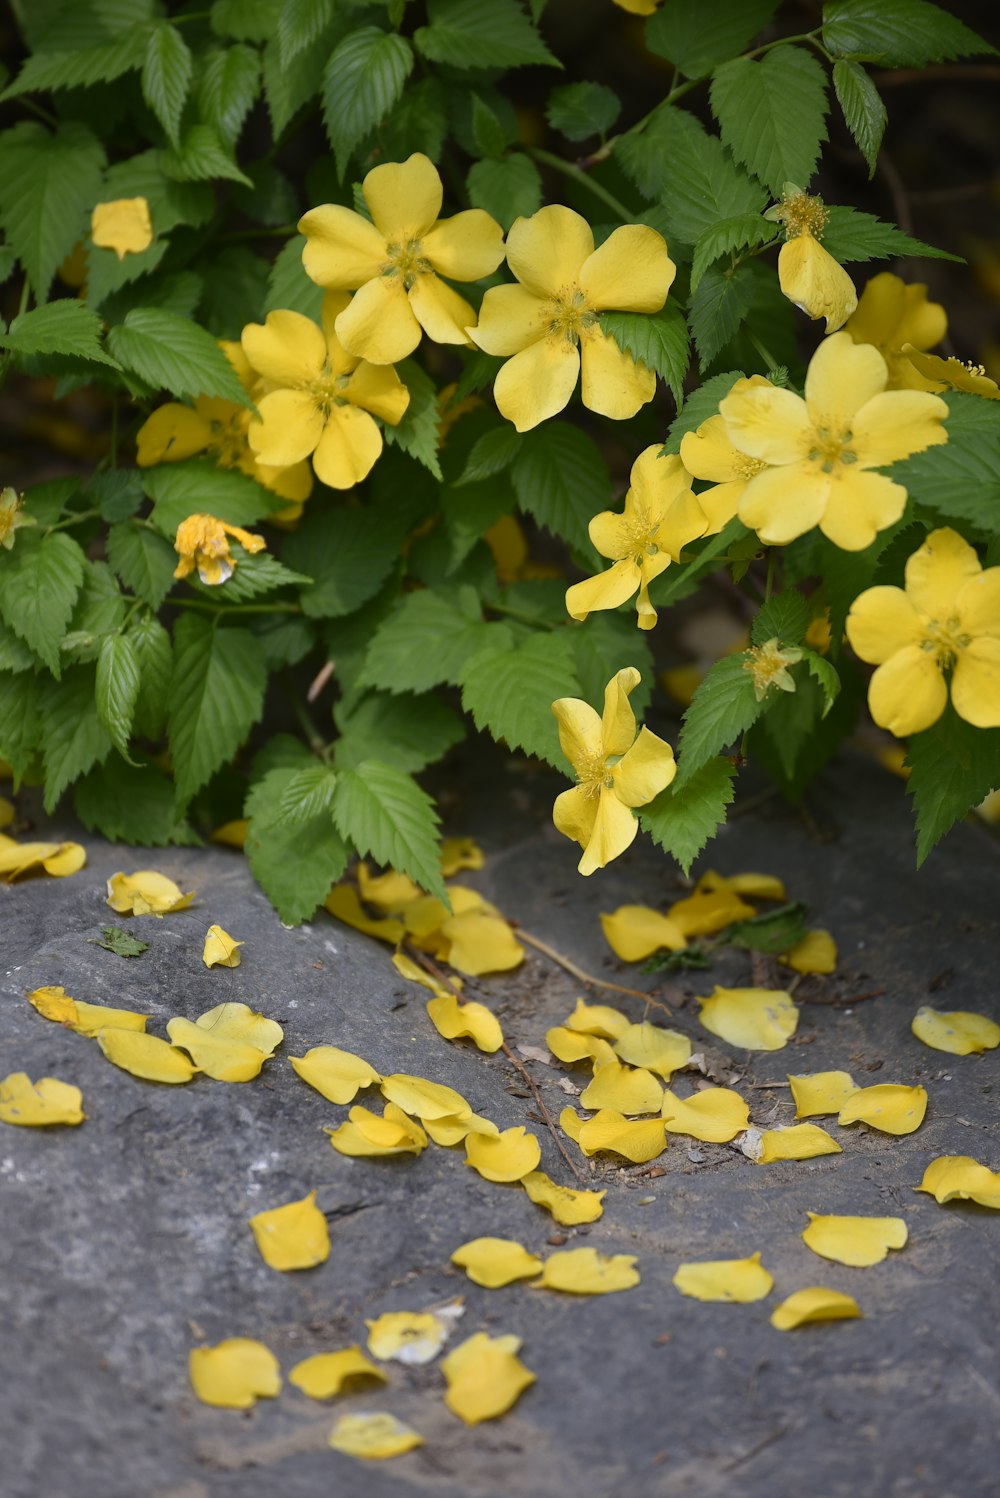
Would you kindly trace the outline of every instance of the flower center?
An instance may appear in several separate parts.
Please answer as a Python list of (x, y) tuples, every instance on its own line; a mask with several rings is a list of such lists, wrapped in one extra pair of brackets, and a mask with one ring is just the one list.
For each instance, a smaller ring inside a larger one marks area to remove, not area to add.
[(733, 461), (733, 467), (737, 476), (748, 481), (771, 466), (764, 460), (755, 458), (734, 450)]
[(602, 754), (594, 754), (581, 759), (575, 766), (578, 784), (589, 797), (597, 798), (602, 788), (612, 789), (614, 781), (611, 772), (611, 762), (615, 757), (609, 757)]
[(247, 447), (247, 430), (251, 413), (234, 409), (233, 415), (227, 420), (211, 420), (212, 434), (207, 445), (208, 451), (215, 455), (220, 466), (227, 467), (236, 467), (245, 454)]
[(802, 659), (802, 650), (796, 647), (783, 647), (776, 636), (762, 644), (747, 651), (742, 667), (752, 676), (756, 701), (762, 701), (772, 686), (791, 692), (795, 691), (795, 682), (788, 668)]
[(558, 339), (564, 338), (573, 343), (578, 343), (582, 333), (597, 325), (597, 315), (589, 305), (582, 291), (577, 286), (562, 289), (554, 298), (544, 304), (542, 317), (550, 335)]
[(661, 550), (656, 538), (658, 523), (645, 507), (637, 505), (625, 523), (625, 543), (618, 561), (629, 556), (640, 570), (646, 561), (657, 556)]
[(774, 217), (784, 225), (786, 239), (792, 239), (806, 232), (819, 241), (830, 215), (821, 198), (802, 192), (798, 192), (784, 198), (778, 208), (774, 212)]
[(832, 474), (838, 465), (850, 465), (857, 462), (857, 455), (852, 446), (854, 432), (849, 428), (843, 428), (828, 418), (824, 418), (822, 423), (814, 426), (808, 454), (808, 461), (816, 463), (824, 474)]
[(968, 647), (971, 642), (971, 637), (962, 631), (961, 619), (955, 614), (942, 621), (935, 619), (925, 619), (926, 634), (921, 642), (921, 649), (935, 655), (939, 669), (945, 670), (954, 666), (959, 651)]
[(432, 273), (433, 268), (423, 253), (422, 243), (420, 239), (410, 239), (405, 241), (389, 242), (387, 245), (388, 261), (382, 268), (381, 275), (388, 276), (399, 275), (402, 279), (404, 289), (410, 292), (420, 274)]
[(333, 373), (327, 365), (322, 374), (309, 387), (318, 409), (325, 419), (333, 408), (350, 403), (350, 398), (347, 394), (352, 372)]

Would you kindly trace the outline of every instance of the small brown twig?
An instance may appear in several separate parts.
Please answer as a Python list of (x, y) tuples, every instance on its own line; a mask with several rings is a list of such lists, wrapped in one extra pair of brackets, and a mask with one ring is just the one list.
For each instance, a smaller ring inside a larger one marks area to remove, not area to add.
[(656, 1004), (656, 1000), (652, 999), (647, 993), (598, 978), (587, 973), (564, 955), (560, 953), (538, 938), (526, 932), (519, 924), (516, 929), (519, 939), (532, 946), (588, 987), (596, 987), (638, 998), (644, 1002)]

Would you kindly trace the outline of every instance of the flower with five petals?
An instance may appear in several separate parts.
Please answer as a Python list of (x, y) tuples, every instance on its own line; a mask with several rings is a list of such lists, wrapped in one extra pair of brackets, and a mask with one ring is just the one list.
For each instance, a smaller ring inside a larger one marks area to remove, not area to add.
[[(699, 492), (697, 500), (707, 519), (706, 535), (717, 535), (737, 514), (740, 500), (749, 481), (768, 466), (764, 460), (747, 456), (732, 444), (727, 435), (726, 423), (721, 415), (714, 415), (683, 436), (680, 451), (681, 462), (692, 477), (710, 482), (712, 486)], [(730, 394), (747, 389), (770, 387), (770, 381), (759, 375), (738, 379), (730, 390)]]

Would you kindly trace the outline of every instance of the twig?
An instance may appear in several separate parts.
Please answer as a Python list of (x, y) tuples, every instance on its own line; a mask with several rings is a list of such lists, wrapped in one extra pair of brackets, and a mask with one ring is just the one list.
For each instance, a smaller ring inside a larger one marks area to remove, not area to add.
[(861, 1002), (883, 996), (888, 990), (883, 986), (875, 989), (851, 996), (835, 996), (828, 998), (817, 996), (800, 996), (800, 1003), (828, 1005), (849, 1007)]
[(586, 986), (597, 987), (635, 997), (650, 1003), (656, 1003), (647, 993), (600, 979), (588, 974), (569, 959), (538, 938), (530, 935), (519, 924), (516, 929), (519, 938), (545, 955), (577, 979)]

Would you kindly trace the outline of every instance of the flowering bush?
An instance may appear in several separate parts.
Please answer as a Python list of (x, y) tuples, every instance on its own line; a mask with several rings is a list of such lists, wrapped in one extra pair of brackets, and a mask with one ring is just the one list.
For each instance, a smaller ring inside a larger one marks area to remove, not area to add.
[[(556, 802), (555, 826), (582, 846), (581, 873), (601, 868), (644, 829), (686, 869), (724, 818), (743, 757), (759, 760), (793, 799), (868, 708), (881, 729), (905, 738), (920, 857), (1000, 780), (1000, 392), (984, 371), (934, 353), (948, 324), (924, 286), (881, 269), (856, 290), (854, 265), (901, 256), (957, 258), (850, 204), (824, 202), (813, 186), (835, 106), (873, 174), (887, 115), (868, 67), (914, 67), (994, 50), (945, 8), (922, 0), (827, 0), (814, 30), (794, 36), (781, 0), (704, 0), (697, 6), (597, 0), (612, 59), (627, 45), (645, 58), (662, 97), (639, 119), (624, 100), (625, 79), (579, 80), (558, 71), (545, 0), (219, 0), (165, 5), (146, 0), (40, 0), (18, 9), (26, 55), (0, 95), (0, 269), (9, 324), (0, 324), (3, 374), (53, 382), (55, 400), (89, 388), (108, 422), (94, 467), (35, 484), (7, 471), (0, 503), (0, 751), (17, 781), (42, 782), (50, 811), (67, 792), (86, 826), (138, 844), (190, 840), (225, 821), (284, 920), (307, 919), (357, 852), (442, 895), (434, 805), (415, 778), (474, 726), (576, 778)], [(752, 613), (747, 646), (712, 663), (691, 696), (675, 749), (645, 727), (655, 675), (650, 634), (678, 601), (723, 572)], [(536, 527), (558, 538), (565, 574), (530, 557)], [(284, 712), (302, 734), (266, 730)]]

